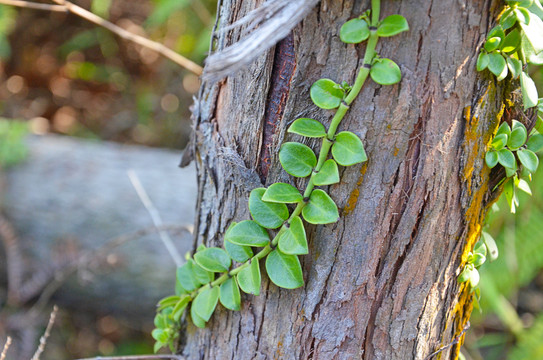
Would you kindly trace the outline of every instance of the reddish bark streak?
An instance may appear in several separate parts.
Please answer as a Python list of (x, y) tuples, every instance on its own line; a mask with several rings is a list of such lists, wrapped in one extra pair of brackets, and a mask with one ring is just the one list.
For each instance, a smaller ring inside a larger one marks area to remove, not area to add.
[(275, 50), (273, 70), (271, 76), (271, 83), (266, 105), (266, 110), (264, 115), (263, 134), (260, 162), (258, 172), (263, 183), (265, 183), (270, 165), (271, 161), (271, 152), (273, 143), (273, 139), (283, 115), (290, 89), (290, 85), (296, 66), (294, 45), (292, 33), (287, 36), (287, 37), (278, 43)]

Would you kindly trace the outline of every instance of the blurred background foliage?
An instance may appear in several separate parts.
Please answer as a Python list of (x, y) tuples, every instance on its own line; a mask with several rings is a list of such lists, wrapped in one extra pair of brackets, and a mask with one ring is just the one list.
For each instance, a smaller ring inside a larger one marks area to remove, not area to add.
[[(152, 52), (129, 43), (73, 15), (0, 6), (0, 164), (5, 167), (21, 161), (26, 154), (21, 140), (28, 131), (39, 134), (54, 133), (85, 138), (181, 149), (186, 145), (190, 131), (190, 106), (200, 84), (196, 76)], [(477, 360), (526, 359), (543, 359), (543, 166), (539, 168), (532, 185), (533, 197), (523, 194), (517, 215), (510, 214), (506, 201), (499, 200), (488, 217), (486, 230), (496, 239), (500, 253), (499, 259), (481, 267), (481, 294), (480, 309), (474, 311), (463, 351), (464, 358)], [(207, 53), (216, 4), (214, 0), (82, 0), (75, 3), (129, 30), (162, 43), (198, 63), (202, 63)], [(151, 322), (136, 329), (109, 315), (64, 313), (48, 345), (49, 354), (56, 359), (101, 355), (141, 354), (152, 352)], [(532, 76), (543, 94), (543, 69), (532, 69)]]

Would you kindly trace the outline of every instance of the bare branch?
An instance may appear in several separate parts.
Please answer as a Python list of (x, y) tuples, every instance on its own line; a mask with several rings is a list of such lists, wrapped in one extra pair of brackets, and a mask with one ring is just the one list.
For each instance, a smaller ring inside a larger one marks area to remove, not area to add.
[(40, 343), (34, 355), (31, 360), (39, 360), (41, 355), (43, 352), (45, 348), (47, 341), (48, 337), (49, 338), (52, 327), (54, 324), (58, 310), (58, 308), (55, 304), (52, 311), (50, 315), (49, 321), (45, 331), (43, 335), (40, 339)]
[(205, 80), (216, 81), (234, 73), (251, 62), (282, 39), (286, 37), (289, 33), (311, 10), (317, 4), (319, 0), (273, 0), (266, 3), (236, 22), (219, 30), (219, 34), (248, 23), (246, 31), (256, 29), (252, 33), (234, 44), (218, 51), (207, 58), (205, 72), (203, 76)]
[[(132, 184), (144, 206), (148, 212), (156, 228), (160, 228), (163, 224), (162, 220), (158, 211), (152, 202), (140, 181), (137, 175), (134, 170), (131, 169), (126, 172)], [(166, 231), (159, 230), (159, 235), (164, 245), (173, 259), (177, 267), (183, 266), (183, 260), (181, 256), (175, 247), (171, 239)]]
[(5, 343), (1, 354), (0, 355), (0, 360), (5, 360), (7, 355), (7, 352), (12, 342), (12, 338), (8, 336)]
[(20, 0), (0, 0), (0, 4), (2, 4), (25, 8), (33, 9), (50, 11), (57, 12), (68, 12), (65, 6), (59, 5), (52, 5), (32, 2)]
[(158, 53), (190, 71), (197, 75), (202, 75), (202, 67), (190, 60), (161, 44), (139, 35), (134, 34), (98, 16), (91, 12), (68, 1), (62, 0), (52, 0), (59, 5), (53, 5), (41, 4), (28, 1), (16, 0), (0, 0), (0, 4), (4, 4), (26, 8), (62, 12), (70, 12), (81, 17), (90, 22), (107, 29), (124, 39), (135, 43)]

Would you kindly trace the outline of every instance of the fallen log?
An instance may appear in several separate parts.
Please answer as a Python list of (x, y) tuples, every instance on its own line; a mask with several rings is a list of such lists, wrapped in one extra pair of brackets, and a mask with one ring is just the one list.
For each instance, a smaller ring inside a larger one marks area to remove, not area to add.
[[(27, 139), (29, 154), (24, 162), (8, 169), (5, 174), (5, 189), (0, 196), (0, 207), (11, 221), (18, 235), (25, 262), (24, 266), (27, 276), (42, 271), (57, 262), (75, 258), (90, 250), (102, 250), (112, 238), (153, 226), (150, 215), (139, 198), (127, 175), (127, 171), (131, 169), (135, 172), (165, 224), (192, 226), (197, 190), (195, 170), (192, 166), (181, 169), (177, 167), (181, 154), (176, 151), (52, 136), (32, 136)], [(156, 301), (173, 291), (176, 265), (157, 234), (153, 233), (136, 240), (132, 240), (107, 253), (97, 267), (79, 269), (78, 276), (73, 276), (54, 294), (54, 301), (62, 307), (76, 309), (80, 312), (112, 313), (139, 321), (152, 319)], [(182, 257), (192, 246), (192, 236), (186, 231), (171, 237)], [(0, 278), (6, 279), (5, 259), (1, 249)]]

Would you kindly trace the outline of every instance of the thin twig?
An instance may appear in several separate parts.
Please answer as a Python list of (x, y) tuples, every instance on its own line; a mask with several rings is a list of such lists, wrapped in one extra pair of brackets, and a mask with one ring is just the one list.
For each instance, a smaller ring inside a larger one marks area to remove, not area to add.
[(8, 336), (4, 345), (2, 353), (0, 355), (0, 360), (5, 360), (7, 355), (7, 352), (12, 342), (12, 338), (9, 336)]
[(452, 342), (440, 348), (429, 355), (423, 360), (429, 360), (436, 355), (453, 346), (454, 345), (458, 344), (460, 341), (460, 339), (470, 327), (470, 322), (468, 321), (464, 327), (461, 333), (457, 336), (456, 336)]
[(46, 344), (51, 332), (51, 330), (54, 324), (58, 310), (58, 308), (55, 304), (52, 311), (50, 315), (49, 321), (45, 331), (39, 342), (40, 342), (39, 346), (31, 360), (39, 360), (41, 355), (45, 349)]
[(67, 7), (60, 5), (54, 5), (38, 3), (20, 0), (0, 0), (1, 5), (2, 4), (25, 8), (58, 12), (68, 12)]
[(70, 12), (81, 17), (90, 22), (107, 29), (124, 39), (135, 43), (158, 53), (197, 75), (201, 75), (203, 70), (202, 67), (190, 60), (161, 44), (139, 35), (134, 34), (98, 16), (91, 12), (68, 1), (62, 0), (52, 0), (59, 5), (54, 5), (40, 4), (28, 1), (16, 0), (0, 0), (0, 4), (3, 4), (15, 6), (42, 10)]
[(39, 314), (46, 305), (52, 296), (64, 282), (67, 278), (79, 269), (89, 265), (93, 260), (103, 258), (108, 252), (125, 243), (159, 231), (185, 231), (192, 232), (191, 228), (187, 226), (176, 226), (168, 225), (168, 226), (145, 228), (132, 233), (120, 235), (106, 242), (103, 246), (96, 250), (89, 250), (65, 268), (56, 274), (55, 278), (45, 287), (41, 293), (39, 298), (29, 312), (33, 314)]
[(120, 356), (102, 357), (102, 356), (90, 358), (82, 358), (76, 360), (149, 360), (160, 359), (181, 360), (185, 360), (185, 357), (179, 355), (175, 355), (148, 355), (126, 356)]
[[(158, 211), (152, 202), (140, 181), (137, 175), (134, 170), (130, 169), (126, 172), (141, 201), (148, 212), (151, 218), (154, 225), (158, 228), (162, 226), (163, 224), (161, 217)], [(175, 247), (170, 237), (166, 231), (159, 231), (159, 235), (164, 245), (168, 251), (170, 255), (174, 261), (177, 267), (183, 266), (183, 261), (181, 256)]]

